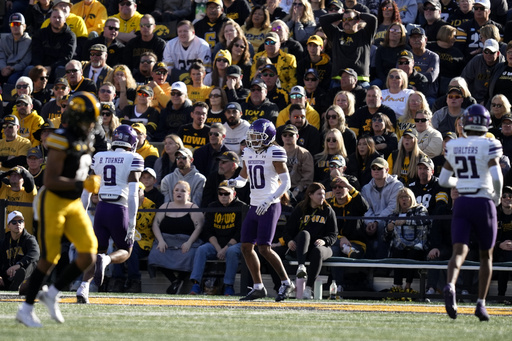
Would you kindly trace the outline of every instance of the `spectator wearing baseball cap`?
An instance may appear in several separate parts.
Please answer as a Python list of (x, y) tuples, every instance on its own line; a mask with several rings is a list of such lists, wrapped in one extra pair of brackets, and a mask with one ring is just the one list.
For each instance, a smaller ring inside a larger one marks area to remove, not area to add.
[[(442, 8), (441, 4), (439, 0), (425, 0), (423, 3), (423, 14), (425, 22), (421, 27), (425, 30), (425, 34), (427, 37), (427, 41), (432, 43), (438, 41), (438, 32), (442, 26), (449, 25), (446, 21), (441, 18), (441, 14)], [(452, 8), (452, 12), (453, 10), (456, 8)]]
[[(508, 56), (512, 51), (512, 44), (508, 42), (506, 50), (505, 61), (496, 65), (493, 71), (492, 77), (489, 83), (489, 98), (492, 99), (495, 95), (500, 94), (504, 95), (508, 99), (512, 98), (512, 82), (507, 76), (503, 76), (506, 71), (508, 75), (508, 71), (512, 69), (512, 56)], [(496, 48), (494, 43), (488, 45), (484, 44), (487, 50), (493, 53), (497, 53)], [(494, 40), (489, 39), (486, 42)]]
[(167, 104), (166, 108), (160, 112), (155, 141), (162, 141), (168, 134), (177, 134), (180, 127), (183, 125), (191, 122), (192, 102), (188, 99), (187, 88), (184, 82), (178, 81), (171, 84), (170, 100)]
[(310, 68), (305, 71), (304, 76), (302, 80), (306, 94), (308, 103), (319, 113), (323, 113), (329, 105), (328, 98), (328, 93), (320, 86), (321, 82), (321, 79), (318, 72), (315, 68)]
[(344, 68), (339, 71), (339, 83), (338, 81), (331, 83), (338, 85), (329, 89), (329, 103), (334, 103), (336, 96), (340, 91), (344, 91), (351, 92), (355, 97), (355, 108), (361, 107), (364, 103), (366, 95), (366, 90), (362, 86), (358, 84), (358, 75), (354, 69), (350, 68)]
[(0, 286), (0, 290), (6, 290), (18, 292), (19, 288), (24, 281), (29, 278), (32, 273), (35, 269), (40, 255), (40, 250), (36, 238), (26, 230), (25, 218), (21, 212), (16, 210), (9, 213), (7, 217), (7, 223), (5, 227), (6, 232), (0, 244), (0, 253), (2, 256), (2, 261), (0, 264), (0, 277), (3, 283)]
[(299, 104), (305, 107), (306, 113), (306, 118), (309, 124), (313, 125), (318, 131), (320, 128), (320, 116), (316, 110), (309, 104), (305, 88), (297, 85), (292, 88), (290, 92), (290, 105), (289, 105), (279, 113), (279, 115), (277, 119), (276, 126), (278, 128), (286, 123), (290, 117), (290, 106), (293, 104)]
[(16, 12), (11, 14), (8, 22), (11, 34), (7, 34), (3, 36), (0, 42), (0, 69), (2, 72), (0, 76), (0, 84), (7, 83), (14, 84), (20, 76), (22, 76), (25, 68), (31, 64), (32, 55), (31, 46), (32, 40), (28, 33), (25, 32), (26, 26), (23, 14)]
[[(339, 42), (339, 44), (333, 44), (332, 56), (332, 69), (331, 78), (337, 77), (341, 69), (352, 68), (358, 76), (357, 81), (369, 85), (370, 78), (370, 51), (377, 28), (377, 19), (374, 15), (366, 13), (360, 13), (351, 9), (347, 9), (343, 14), (338, 13), (328, 14), (320, 18), (320, 23), (329, 41)], [(342, 28), (331, 24), (342, 19)], [(366, 25), (359, 25), (362, 20)]]
[(462, 106), (464, 98), (462, 89), (457, 86), (453, 86), (448, 89), (447, 93), (446, 102), (447, 105), (434, 113), (432, 119), (432, 126), (436, 129), (442, 134), (449, 131), (457, 131), (455, 123), (458, 117), (463, 115), (465, 109)]
[(317, 35), (313, 35), (307, 40), (306, 47), (307, 51), (304, 53), (304, 57), (298, 60), (297, 73), (298, 77), (298, 85), (304, 85), (305, 83), (301, 76), (301, 75), (305, 75), (306, 70), (313, 68), (317, 71), (317, 76), (319, 79), (319, 87), (323, 89), (328, 89), (331, 82), (330, 76), (332, 72), (332, 63), (331, 59), (324, 51), (324, 43), (322, 38)]
[(404, 131), (397, 150), (391, 153), (387, 160), (389, 167), (389, 173), (397, 176), (400, 181), (406, 185), (414, 181), (417, 177), (417, 168), (414, 166), (419, 159), (426, 155), (419, 149), (418, 142), (418, 132), (414, 129), (409, 128)]
[[(214, 170), (208, 174), (203, 193), (201, 207), (207, 207), (212, 202), (216, 200), (217, 192), (217, 186), (224, 181), (238, 177), (242, 167), (240, 159), (237, 153), (229, 150), (219, 154), (217, 153)], [(236, 189), (237, 197), (244, 202), (249, 202), (249, 187), (246, 183), (244, 187)]]
[(45, 161), (41, 149), (37, 147), (32, 147), (27, 153), (26, 160), (28, 165), (27, 169), (33, 177), (35, 185), (37, 190), (43, 186), (44, 170), (43, 165)]
[(157, 110), (151, 106), (154, 94), (153, 89), (148, 85), (141, 85), (136, 89), (137, 97), (136, 104), (125, 106), (122, 111), (122, 115), (121, 123), (131, 125), (136, 122), (140, 123), (145, 127), (147, 138), (151, 141), (155, 140), (155, 135), (159, 118), (159, 114)]
[(300, 103), (294, 103), (289, 106), (289, 119), (285, 123), (277, 128), (276, 141), (278, 144), (283, 145), (283, 141), (281, 138), (283, 129), (289, 124), (295, 125), (299, 132), (299, 138), (296, 144), (308, 150), (313, 155), (317, 154), (321, 149), (321, 144), (317, 142), (320, 141), (320, 134), (317, 128), (308, 122), (306, 110), (305, 106)]
[(165, 197), (156, 186), (157, 178), (156, 172), (153, 168), (147, 167), (141, 172), (140, 182), (144, 183), (144, 196), (152, 201), (156, 206), (158, 208), (164, 203)]
[(275, 123), (276, 120), (279, 113), (279, 109), (277, 105), (271, 102), (267, 97), (268, 92), (266, 83), (261, 78), (256, 78), (251, 82), (250, 95), (246, 101), (238, 101), (242, 107), (242, 116), (250, 123), (260, 118), (265, 118)]
[(312, 154), (307, 149), (300, 146), (296, 143), (299, 139), (299, 131), (295, 125), (287, 123), (281, 131), (280, 138), (282, 141), (282, 145), (287, 154), (288, 162), (288, 167), (290, 174), (291, 186), (290, 190), (292, 194), (292, 202), (297, 203), (302, 200), (306, 189), (313, 181), (314, 177), (314, 163)]
[(144, 167), (154, 167), (154, 165), (159, 156), (158, 149), (149, 143), (147, 139), (147, 130), (145, 125), (141, 122), (137, 122), (130, 125), (136, 131), (137, 135), (137, 143), (136, 152), (140, 154), (144, 158)]
[(0, 160), (1, 164), (0, 171), (6, 171), (18, 165), (26, 165), (26, 156), (31, 144), (30, 140), (19, 135), (18, 132), (20, 126), (18, 118), (13, 115), (8, 115), (3, 118), (2, 125), (4, 134), (4, 138), (0, 139)]
[(267, 97), (270, 101), (278, 106), (279, 110), (283, 110), (289, 103), (289, 97), (288, 92), (281, 88), (279, 84), (279, 76), (278, 71), (273, 64), (266, 64), (259, 68), (258, 67), (259, 72), (257, 77), (264, 81), (267, 87)]
[(272, 60), (277, 60), (275, 64), (281, 83), (281, 87), (286, 91), (290, 91), (293, 86), (297, 84), (296, 73), (297, 63), (296, 58), (294, 55), (284, 52), (281, 48), (281, 42), (277, 32), (270, 32), (265, 35), (264, 46), (265, 50), (256, 54), (253, 59), (253, 65), (251, 71), (251, 79), (254, 79), (257, 70), (256, 61), (262, 57), (266, 57)]
[(217, 168), (217, 158), (230, 150), (225, 146), (224, 141), (226, 134), (226, 128), (221, 122), (216, 122), (211, 125), (208, 134), (208, 142), (194, 151), (194, 164), (197, 170), (206, 177)]
[(413, 192), (418, 202), (421, 202), (428, 210), (429, 214), (433, 215), (438, 209), (440, 205), (449, 205), (449, 190), (440, 186), (437, 178), (434, 174), (435, 166), (433, 160), (427, 156), (422, 156), (417, 162), (417, 179), (408, 186)]
[(245, 139), (250, 125), (245, 119), (242, 119), (242, 108), (238, 102), (231, 102), (227, 104), (224, 113), (226, 117), (226, 122), (223, 124), (226, 129), (226, 136), (224, 140), (225, 145), (228, 149), (233, 151), (240, 155), (241, 153), (240, 146), (240, 142)]

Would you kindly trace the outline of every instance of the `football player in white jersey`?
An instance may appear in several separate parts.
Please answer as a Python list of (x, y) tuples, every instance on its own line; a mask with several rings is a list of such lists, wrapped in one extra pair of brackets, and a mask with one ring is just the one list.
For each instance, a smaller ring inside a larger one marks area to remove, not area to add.
[[(448, 314), (454, 320), (457, 316), (455, 285), (460, 269), (469, 251), (468, 245), (471, 233), (475, 234), (479, 243), (480, 259), (478, 298), (475, 314), (481, 321), (489, 321), (489, 316), (485, 307), (485, 298), (488, 292), (492, 274), (492, 256), (497, 233), (497, 214), (496, 207), (500, 202), (503, 180), (499, 160), (502, 153), (502, 145), (498, 140), (485, 137), (491, 118), (489, 112), (482, 106), (477, 103), (468, 107), (462, 118), (465, 138), (460, 138), (449, 141), (446, 145), (445, 156), (447, 160), (440, 174), (439, 182), (442, 187), (456, 187), (461, 196), (455, 201), (452, 222), (452, 235), (453, 253), (448, 265), (447, 284), (444, 289), (445, 307)], [(451, 177), (454, 172), (456, 177)]]
[(242, 157), (243, 161), (243, 168), (236, 179), (229, 180), (230, 186), (243, 187), (249, 178), (251, 192), (250, 197), (250, 209), (243, 223), (241, 232), (242, 252), (252, 277), (254, 285), (253, 289), (244, 297), (239, 300), (252, 300), (265, 297), (267, 292), (263, 284), (260, 269), (260, 262), (253, 246), (257, 243), (259, 253), (270, 263), (281, 279), (281, 286), (275, 301), (280, 301), (286, 299), (295, 287), (288, 277), (280, 258), (270, 247), (275, 233), (277, 222), (281, 213), (280, 197), (290, 188), (290, 177), (286, 166), (287, 158), (285, 150), (274, 143), (276, 132), (274, 125), (267, 119), (258, 119), (251, 124), (247, 133), (247, 148), (244, 149)]
[[(100, 175), (101, 179), (100, 189), (98, 195), (100, 200), (96, 208), (94, 223), (94, 229), (98, 242), (98, 254), (95, 267), (84, 273), (83, 280), (76, 294), (78, 303), (88, 303), (89, 284), (94, 274), (94, 279), (99, 288), (102, 283), (106, 266), (111, 263), (118, 264), (125, 262), (130, 256), (133, 247), (138, 201), (138, 186), (140, 175), (144, 168), (144, 159), (135, 151), (137, 144), (137, 134), (133, 128), (128, 125), (120, 125), (113, 134), (112, 150), (98, 153), (94, 156), (91, 168), (95, 174)], [(116, 246), (117, 250), (106, 256), (110, 238), (112, 238)], [(87, 209), (89, 203), (90, 192), (84, 191), (82, 195), (82, 199)]]

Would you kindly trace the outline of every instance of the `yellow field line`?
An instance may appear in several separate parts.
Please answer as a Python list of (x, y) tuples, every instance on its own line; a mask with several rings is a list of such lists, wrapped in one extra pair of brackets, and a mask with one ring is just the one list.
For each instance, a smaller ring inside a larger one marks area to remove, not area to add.
[[(373, 304), (338, 301), (302, 301), (290, 300), (278, 303), (269, 300), (251, 301), (244, 301), (220, 299), (211, 299), (198, 297), (193, 299), (183, 298), (171, 298), (167, 299), (161, 298), (105, 297), (90, 297), (89, 299), (91, 304), (113, 305), (141, 305), (164, 306), (207, 307), (243, 308), (280, 309), (306, 309), (335, 311), (380, 312), (394, 312), (399, 313), (403, 312), (414, 313), (446, 313), (443, 305), (434, 305), (378, 303)], [(488, 305), (487, 310), (490, 315), (512, 316), (512, 307), (489, 307)], [(474, 306), (459, 306), (458, 313), (463, 314), (474, 314)], [(0, 298), (0, 302), (4, 302), (23, 301), (17, 296), (8, 298), (4, 297)], [(61, 303), (76, 303), (76, 298), (67, 296), (61, 299)]]

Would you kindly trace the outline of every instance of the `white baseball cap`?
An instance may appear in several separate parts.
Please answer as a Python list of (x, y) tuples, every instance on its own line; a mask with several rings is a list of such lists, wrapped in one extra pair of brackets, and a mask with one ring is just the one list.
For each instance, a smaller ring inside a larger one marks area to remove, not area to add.
[(17, 211), (12, 211), (12, 212), (8, 214), (8, 218), (7, 220), (9, 224), (13, 219), (17, 217), (21, 217), (23, 220), (24, 218), (21, 212)]

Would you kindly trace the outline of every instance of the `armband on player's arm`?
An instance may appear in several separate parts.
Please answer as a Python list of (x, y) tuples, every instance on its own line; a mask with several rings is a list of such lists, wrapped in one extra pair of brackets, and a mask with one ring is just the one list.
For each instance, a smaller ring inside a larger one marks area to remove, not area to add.
[(439, 178), (439, 183), (442, 187), (451, 188), (456, 187), (457, 183), (457, 178), (453, 177), (452, 178), (453, 171), (451, 171), (443, 167), (440, 173)]
[(81, 199), (84, 209), (87, 210), (90, 203), (91, 193), (87, 191), (84, 189), (83, 191), (82, 189)]
[(128, 209), (129, 223), (126, 240), (133, 242), (134, 238), (135, 229), (136, 221), (136, 217), (139, 204), (139, 186), (138, 182), (129, 182), (128, 186), (129, 188), (128, 199), (127, 197)]
[(494, 165), (489, 168), (489, 171), (492, 178), (492, 181), (495, 194), (495, 198), (498, 198), (498, 203), (501, 198), (502, 192), (503, 176), (499, 165)]
[(281, 184), (273, 195), (274, 200), (275, 199), (280, 197), (286, 192), (290, 189), (291, 185), (290, 177), (288, 172), (284, 172), (279, 174), (279, 179), (281, 180)]
[(228, 180), (228, 185), (231, 186), (238, 188), (241, 188), (245, 186), (247, 182), (247, 179), (239, 175), (237, 178)]

